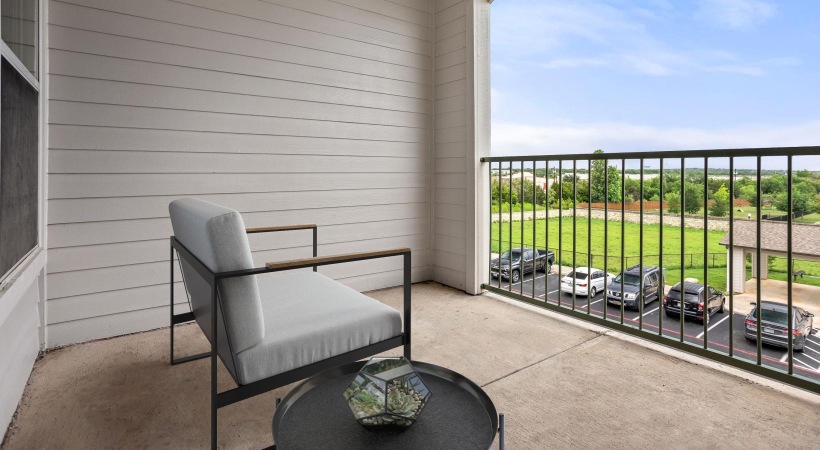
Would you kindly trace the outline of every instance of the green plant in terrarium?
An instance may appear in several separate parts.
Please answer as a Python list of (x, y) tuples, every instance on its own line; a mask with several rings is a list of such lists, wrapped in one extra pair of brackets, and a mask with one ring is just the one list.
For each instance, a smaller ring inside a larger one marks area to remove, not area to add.
[(396, 428), (403, 429), (413, 424), (432, 395), (406, 358), (372, 358), (361, 370), (343, 394), (359, 423), (368, 428)]

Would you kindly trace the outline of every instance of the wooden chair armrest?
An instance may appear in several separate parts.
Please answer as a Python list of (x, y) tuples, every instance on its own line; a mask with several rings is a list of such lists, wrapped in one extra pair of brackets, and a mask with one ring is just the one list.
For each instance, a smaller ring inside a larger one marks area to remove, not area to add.
[(316, 229), (318, 225), (314, 224), (303, 224), (299, 225), (294, 225), (276, 226), (268, 227), (246, 228), (246, 233), (250, 234), (259, 233), (271, 232), (290, 231), (299, 230)]
[(279, 262), (270, 262), (265, 265), (268, 270), (281, 270), (302, 268), (348, 262), (407, 254), (412, 251), (408, 248), (396, 248), (393, 249), (365, 252), (342, 254), (318, 257), (298, 259)]

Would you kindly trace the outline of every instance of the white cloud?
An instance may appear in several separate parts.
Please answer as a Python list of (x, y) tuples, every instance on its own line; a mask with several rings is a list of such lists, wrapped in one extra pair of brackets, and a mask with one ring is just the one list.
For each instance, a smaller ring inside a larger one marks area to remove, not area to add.
[[(692, 128), (656, 127), (626, 123), (560, 124), (552, 126), (536, 126), (506, 123), (492, 123), (492, 152), (493, 156), (589, 153), (600, 147), (608, 152), (620, 152), (733, 148), (799, 146), (816, 145), (820, 132), (820, 120), (791, 125), (753, 125), (712, 130)], [(812, 158), (816, 163), (820, 163), (820, 158)], [(820, 166), (815, 166), (810, 170), (820, 170)]]
[(770, 19), (775, 15), (776, 9), (773, 4), (759, 0), (700, 0), (698, 3), (698, 8), (695, 14), (696, 18), (720, 27), (725, 27), (736, 29), (748, 28), (765, 22)]

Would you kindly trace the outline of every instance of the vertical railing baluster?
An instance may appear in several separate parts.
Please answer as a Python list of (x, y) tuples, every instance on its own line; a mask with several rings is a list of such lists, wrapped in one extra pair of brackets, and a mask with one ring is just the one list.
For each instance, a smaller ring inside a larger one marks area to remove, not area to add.
[(532, 189), (533, 193), (532, 198), (532, 241), (533, 261), (532, 282), (531, 297), (535, 298), (536, 294), (536, 289), (537, 259), (538, 255), (536, 231), (537, 227), (537, 212), (536, 208), (537, 202), (537, 196), (536, 194), (537, 190), (536, 186), (537, 174), (537, 162), (533, 159), (532, 166), (532, 176), (533, 174)]
[(513, 282), (512, 277), (512, 253), (513, 245), (512, 234), (513, 224), (512, 217), (513, 213), (512, 208), (513, 180), (513, 162), (509, 161), (509, 195), (508, 232), (509, 236), (508, 247), (509, 254), (508, 277), (508, 291), (512, 291), (512, 286)]
[[(603, 267), (605, 279), (608, 279), (608, 248), (609, 244), (608, 227), (609, 218), (608, 214), (609, 192), (608, 165), (609, 159), (603, 159), (604, 163), (604, 183), (605, 187), (604, 192), (604, 208), (605, 212), (604, 217), (604, 265)], [(603, 307), (603, 317), (606, 321), (608, 318), (608, 293), (605, 287)]]
[(658, 318), (659, 316), (658, 332), (659, 336), (663, 336), (663, 318), (665, 315), (664, 307), (665, 285), (665, 271), (663, 267), (663, 247), (664, 243), (663, 232), (665, 225), (663, 213), (664, 205), (664, 161), (662, 157), (659, 161), (659, 195), (660, 199), (659, 220), (659, 253), (658, 257), (659, 279), (658, 297), (659, 311)]
[(562, 250), (563, 232), (562, 234), (563, 214), (563, 174), (562, 176), (563, 168), (563, 160), (558, 160), (558, 180), (559, 202), (559, 208), (558, 253), (557, 257), (559, 262), (558, 272), (559, 280), (558, 302), (558, 306), (561, 306), (562, 302), (562, 293), (560, 289), (561, 285), (561, 274), (563, 266)]
[(684, 340), (685, 300), (685, 262), (684, 258), (685, 252), (685, 217), (684, 213), (685, 191), (685, 158), (681, 158), (680, 187), (680, 200), (679, 204), (680, 224), (680, 230), (681, 234), (680, 241), (680, 269), (681, 273), (679, 311), (679, 339), (682, 344)]
[[(729, 231), (728, 262), (728, 280), (729, 302), (729, 355), (731, 358), (734, 354), (733, 342), (734, 328), (734, 311), (733, 307), (734, 293), (734, 236), (733, 232), (734, 224), (734, 208), (735, 190), (734, 157), (729, 157), (730, 189)], [(744, 282), (745, 280), (745, 259), (744, 261)]]
[[(577, 160), (573, 159), (573, 206), (572, 225), (573, 223), (572, 232), (572, 273), (574, 274), (574, 278), (572, 281), (572, 310), (576, 310), (576, 286), (578, 278), (576, 270), (577, 266), (576, 256), (577, 248)], [(588, 273), (587, 284), (587, 294), (589, 293), (590, 283), (589, 275)]]
[(643, 330), (643, 323), (644, 305), (645, 301), (644, 296), (645, 292), (643, 264), (644, 264), (644, 210), (643, 206), (644, 188), (644, 159), (640, 157), (639, 180), (639, 264), (639, 292), (636, 299), (638, 301), (639, 319), (639, 330)]
[(793, 179), (792, 166), (793, 162), (791, 154), (787, 158), (787, 221), (787, 297), (788, 327), (787, 331), (788, 337), (788, 343), (787, 347), (788, 357), (788, 374), (793, 375), (793, 333), (794, 325), (793, 320), (794, 316), (793, 309), (793, 278), (792, 274), (794, 273), (792, 248), (793, 232), (793, 198), (792, 187)]
[[(591, 247), (592, 235), (592, 210), (591, 206), (592, 202), (592, 196), (591, 185), (592, 181), (591, 176), (591, 168), (592, 160), (589, 160), (587, 169), (588, 179), (587, 188), (588, 186), (587, 195), (587, 202), (588, 206), (587, 217), (587, 259), (588, 275), (591, 271), (592, 261), (592, 251)], [(587, 314), (591, 314), (591, 296), (587, 294)], [(606, 275), (604, 275), (604, 280), (603, 292), (605, 297), (606, 283)]]
[(502, 246), (503, 224), (502, 216), (503, 206), (503, 190), (502, 171), (503, 163), (499, 161), (498, 170), (498, 194), (499, 198), (498, 211), (498, 269), (498, 283), (497, 285), (500, 290), (501, 286), (502, 280), (501, 265), (501, 255), (503, 252)]
[(703, 348), (708, 349), (708, 335), (709, 313), (709, 308), (710, 292), (708, 282), (708, 231), (708, 158), (704, 158), (704, 207), (703, 253), (704, 279), (703, 283), (704, 287), (704, 304), (703, 337)]
[(487, 285), (492, 285), (492, 243), (493, 239), (492, 232), (492, 215), (493, 217), (492, 208), (493, 201), (492, 188), (492, 179), (493, 181), (492, 170), (493, 165), (491, 161), (488, 165), (489, 176), (488, 177), (488, 187), (489, 191), (488, 200), (489, 198), (488, 212), (489, 216), (488, 221), (488, 225), (490, 229), (490, 237), (488, 240), (488, 272)]
[(523, 159), (520, 165), (521, 169), (520, 178), (520, 193), (519, 197), (520, 209), (520, 253), (519, 276), (519, 293), (523, 295), (523, 287), (525, 272), (525, 261), (524, 257), (525, 253), (525, 247), (524, 242), (525, 238), (524, 225), (525, 227), (524, 218), (524, 214), (525, 210), (524, 205), (525, 198), (524, 193), (524, 179), (525, 167)]
[(756, 221), (756, 295), (757, 353), (757, 365), (762, 365), (762, 345), (761, 332), (762, 328), (761, 317), (761, 249), (761, 218), (762, 196), (761, 179), (762, 161), (760, 156), (757, 156), (757, 173), (756, 180), (757, 184), (756, 191), (757, 200)]
[(546, 304), (549, 300), (549, 277), (551, 270), (551, 266), (549, 263), (549, 254), (550, 250), (549, 241), (549, 224), (550, 218), (549, 214), (551, 206), (549, 199), (550, 188), (549, 181), (549, 162), (548, 159), (545, 163), (545, 184), (546, 190), (545, 194), (546, 198), (545, 231), (545, 247), (547, 254), (547, 259), (548, 269), (545, 274), (545, 279), (544, 300)]
[(625, 185), (626, 159), (622, 159), (621, 172), (621, 219), (620, 254), (620, 275), (621, 279), (620, 286), (620, 324), (624, 324), (624, 309), (625, 305), (624, 288), (624, 272), (625, 250), (625, 210), (626, 196)]

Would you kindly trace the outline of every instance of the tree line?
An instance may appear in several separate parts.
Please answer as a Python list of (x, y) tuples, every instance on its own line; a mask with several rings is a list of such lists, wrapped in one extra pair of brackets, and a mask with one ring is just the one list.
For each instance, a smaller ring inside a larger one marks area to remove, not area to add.
[[(568, 209), (573, 207), (575, 200), (579, 203), (613, 203), (645, 201), (661, 201), (661, 178), (663, 182), (663, 197), (669, 212), (694, 214), (700, 211), (708, 200), (709, 214), (713, 216), (726, 216), (732, 206), (732, 198), (747, 200), (752, 205), (758, 204), (756, 176), (747, 170), (735, 174), (734, 195), (729, 192), (729, 180), (724, 177), (706, 177), (703, 170), (687, 170), (683, 182), (683, 201), (681, 201), (681, 177), (679, 171), (667, 171), (651, 178), (645, 178), (642, 187), (639, 179), (625, 178), (621, 187), (622, 173), (615, 165), (608, 165), (606, 160), (591, 161), (587, 179), (574, 174), (561, 174), (561, 183), (553, 182), (547, 191), (539, 184), (521, 177), (512, 180), (512, 191), (509, 183), (493, 178), (492, 183), (492, 202), (516, 205), (520, 203), (533, 203), (534, 198), (537, 205)], [(820, 173), (803, 170), (793, 172), (792, 195), (792, 210), (795, 214), (820, 213)], [(761, 204), (773, 206), (782, 211), (788, 211), (788, 178), (783, 172), (767, 171), (760, 184)], [(544, 168), (531, 171), (537, 177), (558, 177), (557, 169), (550, 173)], [(604, 153), (600, 149), (595, 153)]]

